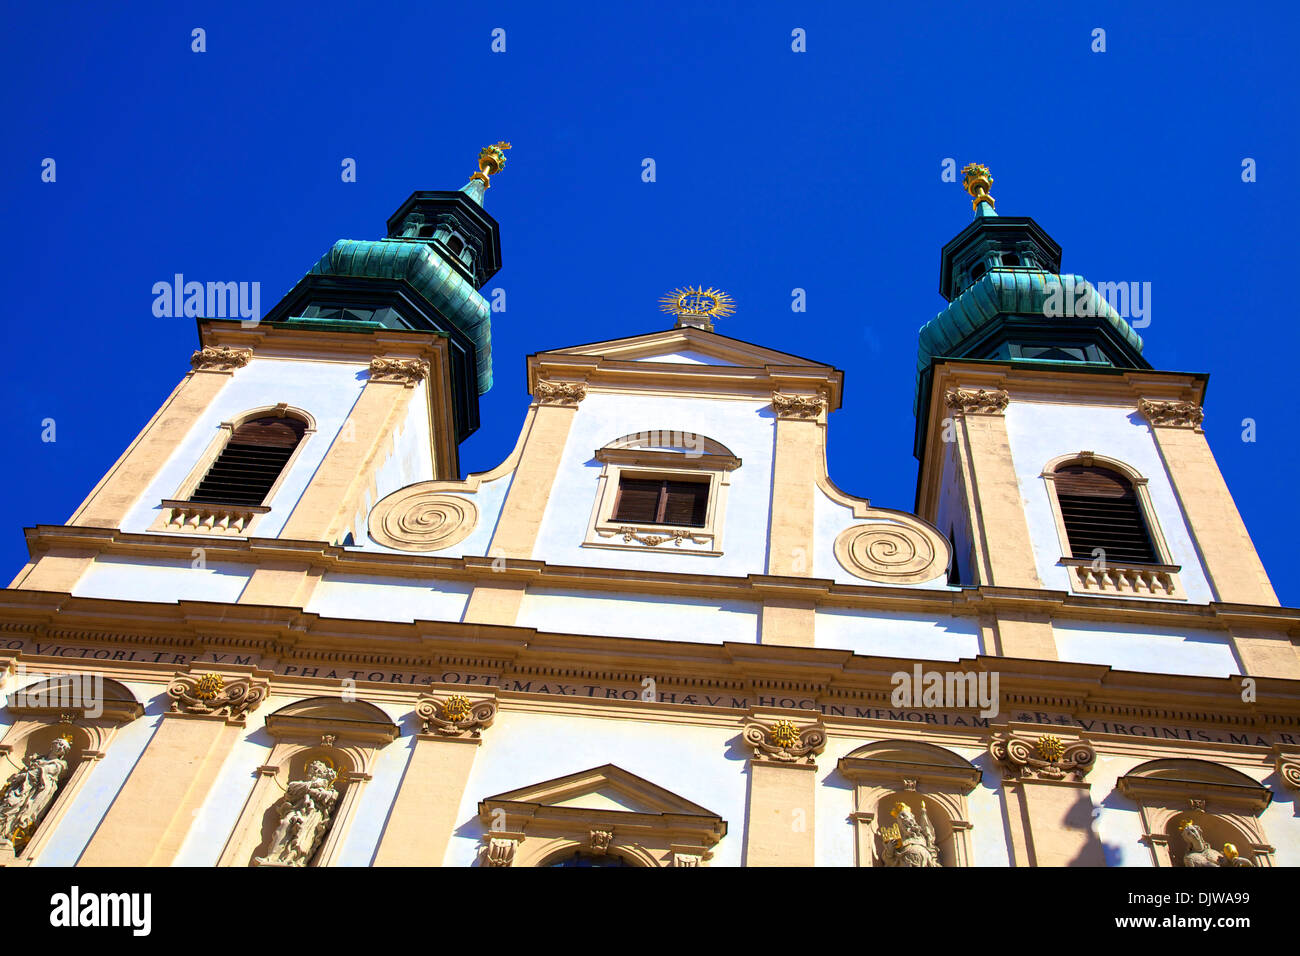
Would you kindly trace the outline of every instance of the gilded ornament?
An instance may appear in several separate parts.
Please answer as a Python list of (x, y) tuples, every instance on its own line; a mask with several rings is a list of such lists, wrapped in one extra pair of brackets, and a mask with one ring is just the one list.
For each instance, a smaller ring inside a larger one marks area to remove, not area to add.
[(987, 202), (991, 207), (995, 206), (995, 201), (988, 191), (991, 187), (993, 180), (987, 167), (981, 164), (971, 163), (963, 168), (963, 185), (968, 194), (973, 197), (972, 208), (977, 209), (980, 202)]
[(677, 288), (660, 298), (660, 310), (676, 317), (678, 326), (689, 326), (701, 328), (708, 331), (712, 331), (712, 320), (734, 314), (734, 302), (726, 292), (711, 287), (707, 289), (701, 286)]
[(504, 150), (510, 150), (511, 144), (507, 142), (502, 141), (484, 147), (480, 150), (478, 162), (479, 169), (471, 177), (471, 181), (478, 180), (484, 183), (485, 188), (490, 188), (490, 176), (499, 173), (507, 162), (507, 158), (504, 154)]

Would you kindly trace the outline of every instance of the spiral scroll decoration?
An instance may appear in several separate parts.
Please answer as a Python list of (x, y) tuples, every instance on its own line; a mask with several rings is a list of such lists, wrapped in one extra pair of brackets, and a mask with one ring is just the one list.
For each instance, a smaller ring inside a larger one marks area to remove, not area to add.
[(479, 516), (477, 507), (467, 498), (421, 489), (417, 487), (400, 491), (383, 499), (372, 511), (369, 520), (370, 536), (379, 543), (400, 550), (418, 552), (436, 551), (453, 546), (466, 538), (476, 527)]
[(882, 583), (897, 584), (921, 583), (937, 577), (946, 570), (947, 549), (936, 545), (935, 541), (921, 530), (907, 525), (881, 522), (850, 527), (837, 537), (834, 548), (836, 558), (845, 569), (855, 576)]

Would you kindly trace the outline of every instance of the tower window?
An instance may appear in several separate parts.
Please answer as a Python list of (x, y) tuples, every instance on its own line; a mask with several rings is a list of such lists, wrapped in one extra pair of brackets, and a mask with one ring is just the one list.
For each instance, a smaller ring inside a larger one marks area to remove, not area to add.
[(1020, 257), (1014, 253), (1004, 253), (1001, 258), (1002, 265), (1005, 267), (1017, 267), (1021, 265)]
[(704, 527), (710, 487), (708, 481), (682, 481), (636, 478), (620, 476), (617, 498), (614, 505), (612, 520), (619, 522), (632, 522), (694, 527)]
[(234, 429), (229, 440), (190, 497), (191, 502), (255, 506), (262, 505), (302, 438), (307, 425), (299, 419), (286, 416), (257, 418), (245, 422)]
[(429, 224), (420, 227), (417, 234), (418, 238), (432, 238), (434, 234), (435, 225)]
[(459, 257), (464, 247), (464, 240), (458, 234), (451, 234), (446, 241), (446, 245), (453, 254)]
[(974, 264), (971, 268), (970, 273), (972, 280), (978, 280), (984, 275), (987, 269), (985, 263), (981, 261)]
[(1135, 488), (1127, 478), (1109, 469), (1069, 464), (1055, 471), (1055, 486), (1072, 558), (1093, 559), (1100, 548), (1106, 562), (1118, 564), (1160, 564)]

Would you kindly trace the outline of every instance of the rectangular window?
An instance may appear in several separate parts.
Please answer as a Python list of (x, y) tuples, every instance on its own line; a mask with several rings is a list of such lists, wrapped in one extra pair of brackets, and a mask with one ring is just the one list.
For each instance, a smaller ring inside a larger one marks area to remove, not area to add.
[(634, 478), (620, 475), (618, 495), (614, 505), (612, 520), (619, 522), (647, 523), (694, 527), (705, 527), (710, 484), (706, 482)]

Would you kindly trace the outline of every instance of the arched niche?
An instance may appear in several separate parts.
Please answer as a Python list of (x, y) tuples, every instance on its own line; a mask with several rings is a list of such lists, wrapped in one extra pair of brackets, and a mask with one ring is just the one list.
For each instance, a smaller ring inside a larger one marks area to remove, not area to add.
[(0, 865), (27, 866), (36, 860), (76, 799), (96, 765), (103, 758), (120, 728), (144, 714), (144, 706), (124, 684), (92, 671), (48, 675), (26, 682), (7, 695), (7, 709), (14, 719), (0, 743), (0, 764), (5, 770), (0, 776), (0, 788), (25, 765), (26, 758), (47, 755), (58, 737), (70, 744), (65, 760), (67, 767), (55, 796), (26, 840), (17, 846), (0, 850)]
[(972, 865), (969, 838), (970, 824), (967, 797), (981, 779), (981, 771), (965, 758), (944, 748), (922, 742), (905, 740), (883, 740), (858, 748), (837, 763), (838, 772), (855, 785), (855, 811), (850, 817), (855, 829), (857, 866), (882, 866), (880, 829), (891, 826), (890, 813), (898, 803), (905, 803), (918, 818), (922, 802), (934, 828), (942, 866), (964, 867)]
[(218, 866), (250, 866), (267, 852), (280, 817), (277, 809), (291, 781), (300, 780), (313, 760), (323, 761), (337, 773), (334, 787), (338, 793), (327, 832), (310, 865), (330, 866), (337, 858), (377, 754), (398, 735), (399, 729), (382, 709), (368, 702), (321, 696), (293, 702), (267, 716), (264, 729), (275, 741), (269, 760), (255, 771), (257, 779), (219, 860)]
[(1138, 766), (1117, 780), (1117, 790), (1138, 805), (1143, 826), (1142, 842), (1149, 847), (1155, 866), (1181, 866), (1188, 848), (1180, 829), (1185, 822), (1195, 822), (1213, 848), (1222, 852), (1223, 843), (1233, 843), (1241, 855), (1258, 866), (1272, 866), (1274, 849), (1268, 842), (1258, 817), (1271, 801), (1272, 793), (1259, 782), (1240, 771), (1214, 762), (1190, 758), (1160, 758)]

